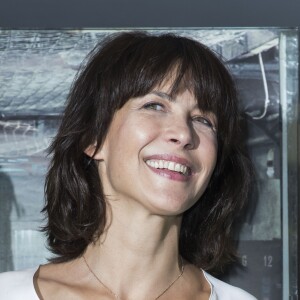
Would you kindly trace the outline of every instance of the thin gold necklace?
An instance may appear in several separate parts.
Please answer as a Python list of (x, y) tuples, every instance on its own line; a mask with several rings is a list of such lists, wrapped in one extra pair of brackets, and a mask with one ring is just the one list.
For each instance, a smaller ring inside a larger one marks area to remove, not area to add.
[[(158, 299), (169, 290), (179, 278), (183, 275), (184, 271), (184, 266), (182, 257), (180, 255), (180, 272), (178, 276), (157, 296), (153, 299), (156, 300)], [(85, 256), (82, 256), (85, 263), (90, 272), (100, 284), (110, 292), (114, 297), (116, 299), (120, 300), (120, 297), (114, 292), (105, 284), (100, 279), (93, 271), (87, 262), (85, 258)]]

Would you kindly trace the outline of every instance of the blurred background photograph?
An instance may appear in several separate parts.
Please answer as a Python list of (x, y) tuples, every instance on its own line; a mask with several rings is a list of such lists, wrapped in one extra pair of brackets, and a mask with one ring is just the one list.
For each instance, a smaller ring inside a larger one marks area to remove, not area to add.
[[(277, 28), (221, 29), (170, 28), (172, 29), (146, 29), (156, 34), (168, 31), (194, 38), (207, 45), (225, 60), (236, 82), (240, 104), (244, 122), (245, 143), (253, 161), (256, 175), (248, 211), (237, 223), (235, 236), (240, 260), (228, 268), (221, 278), (231, 284), (243, 288), (261, 300), (276, 300), (287, 299), (285, 295), (296, 295), (297, 289), (298, 201), (297, 187), (299, 158), (297, 152), (298, 126), (298, 73), (298, 30)], [(46, 262), (51, 255), (47, 250), (45, 238), (40, 231), (44, 221), (40, 211), (44, 202), (44, 179), (48, 164), (47, 149), (58, 128), (70, 86), (82, 61), (98, 42), (109, 34), (127, 29), (101, 30), (0, 30), (0, 272), (30, 268)]]

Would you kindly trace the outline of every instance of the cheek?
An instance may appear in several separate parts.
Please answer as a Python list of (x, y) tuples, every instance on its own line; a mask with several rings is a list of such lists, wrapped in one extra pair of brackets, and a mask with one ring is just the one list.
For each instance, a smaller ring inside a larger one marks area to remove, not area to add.
[(137, 119), (138, 120), (133, 120), (128, 122), (125, 126), (121, 128), (122, 132), (122, 135), (127, 141), (136, 145), (144, 146), (154, 139), (158, 136), (160, 131), (159, 130), (160, 126), (159, 126), (158, 122), (154, 122), (150, 120), (146, 119), (141, 120)]
[(216, 141), (211, 147), (211, 152), (214, 168), (215, 166), (217, 161), (218, 151), (218, 146)]
[(217, 160), (217, 156), (218, 148), (217, 138), (214, 136), (213, 136), (209, 135), (211, 136), (206, 136), (202, 138), (202, 145), (201, 149), (205, 152), (205, 157), (207, 157), (207, 161), (211, 162), (212, 165), (215, 165)]
[(217, 144), (212, 139), (211, 142), (209, 142), (205, 143), (205, 146), (202, 142), (201, 152), (200, 150), (199, 156), (201, 159), (201, 165), (203, 169), (203, 171), (202, 175), (203, 175), (202, 179), (205, 183), (205, 187), (206, 187), (210, 180), (216, 166), (217, 160), (217, 149), (218, 151)]
[(108, 155), (114, 154), (123, 157), (127, 155), (131, 155), (138, 154), (141, 149), (157, 137), (158, 131), (158, 126), (154, 123), (147, 122), (143, 122), (138, 120), (127, 120), (124, 122), (120, 123), (112, 129), (109, 134), (107, 146), (107, 151)]

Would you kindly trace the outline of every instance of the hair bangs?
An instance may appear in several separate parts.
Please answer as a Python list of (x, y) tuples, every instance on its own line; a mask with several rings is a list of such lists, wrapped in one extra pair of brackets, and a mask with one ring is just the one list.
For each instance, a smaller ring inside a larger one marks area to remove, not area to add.
[[(234, 91), (227, 88), (233, 86), (231, 77), (229, 73), (217, 56), (206, 47), (193, 40), (185, 39), (180, 39), (172, 34), (165, 34), (157, 36), (152, 36), (142, 33), (138, 33), (138, 38), (131, 43), (131, 34), (121, 36), (128, 39), (128, 45), (120, 55), (120, 59), (116, 60), (117, 67), (115, 72), (111, 72), (114, 68), (113, 64), (110, 67), (110, 74), (106, 74), (105, 78), (110, 78), (111, 82), (111, 89), (114, 89), (114, 94), (118, 100), (118, 108), (122, 107), (129, 99), (146, 95), (156, 87), (165, 85), (171, 81), (170, 92), (171, 96), (175, 95), (187, 89), (194, 95), (198, 102), (199, 108), (203, 111), (208, 111), (215, 114), (219, 123), (228, 124), (227, 117), (232, 108), (230, 104)], [(123, 66), (120, 73), (120, 65)]]

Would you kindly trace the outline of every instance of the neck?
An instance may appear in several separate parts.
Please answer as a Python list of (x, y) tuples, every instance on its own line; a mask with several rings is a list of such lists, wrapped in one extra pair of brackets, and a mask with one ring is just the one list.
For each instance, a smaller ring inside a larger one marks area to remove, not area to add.
[(85, 254), (85, 258), (93, 270), (110, 289), (117, 295), (125, 295), (124, 298), (139, 299), (151, 295), (155, 296), (155, 291), (160, 292), (180, 274), (180, 265), (178, 247), (178, 239), (181, 220), (181, 216), (165, 216), (152, 215), (141, 210), (136, 210), (132, 209), (126, 210), (113, 203), (110, 207), (107, 219), (107, 226), (103, 234), (97, 242), (89, 246)]

